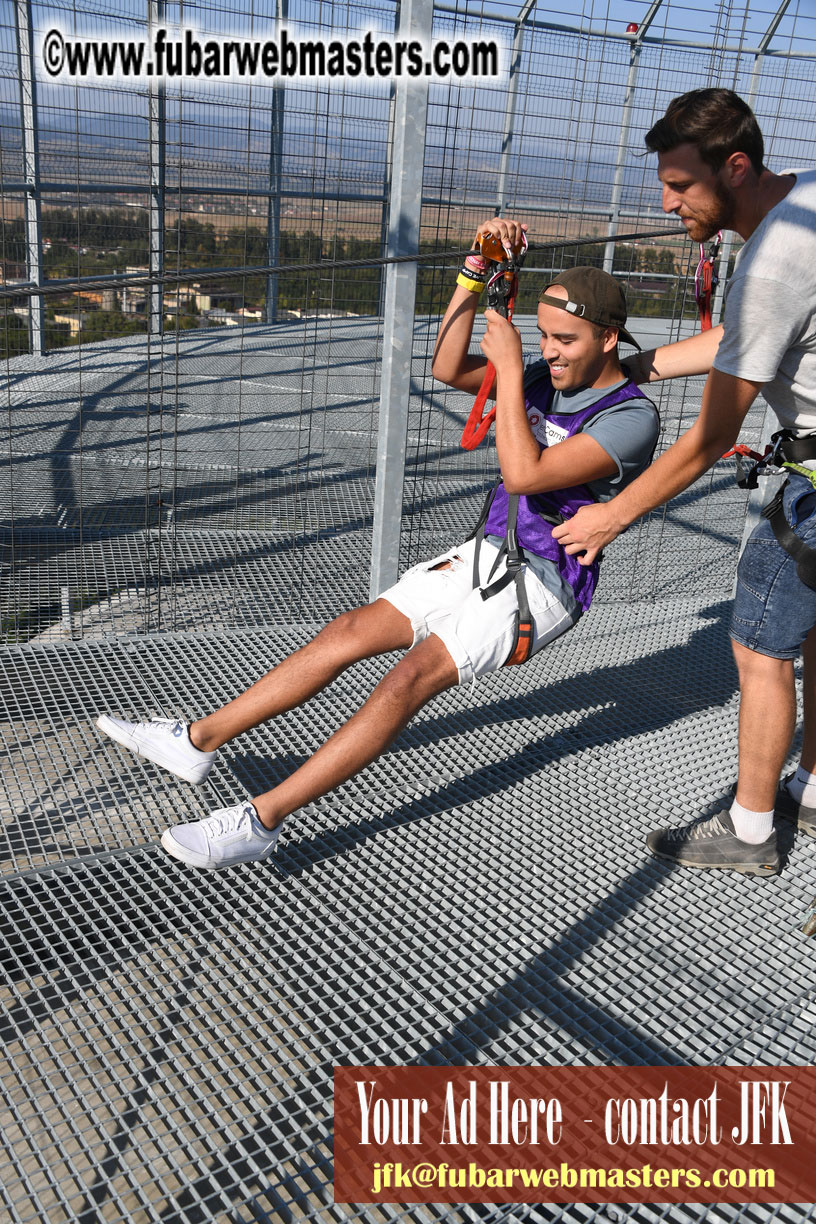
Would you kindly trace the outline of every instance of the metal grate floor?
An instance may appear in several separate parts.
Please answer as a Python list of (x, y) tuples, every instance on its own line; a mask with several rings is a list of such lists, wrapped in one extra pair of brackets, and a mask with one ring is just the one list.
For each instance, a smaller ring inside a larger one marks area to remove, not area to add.
[(727, 640), (727, 605), (697, 596), (648, 604), (603, 604), (532, 663), (440, 697), (410, 726), (389, 754), (335, 794), (291, 819), (274, 862), (211, 875), (174, 865), (155, 843), (165, 825), (240, 798), (284, 775), (361, 702), (388, 662), (359, 664), (305, 709), (246, 735), (226, 752), (205, 788), (191, 788), (99, 737), (91, 723), (98, 710), (194, 716), (227, 698), (307, 637), (309, 626), (163, 635), (3, 648), (0, 888), (5, 973), (0, 998), (4, 1044), (0, 1202), (12, 1224), (192, 1222), (474, 1221), (802, 1221), (808, 1207), (334, 1207), (331, 1202), (331, 1067), (337, 1063), (810, 1063), (816, 1054), (815, 943), (797, 933), (798, 911), (816, 888), (816, 846), (796, 839), (783, 874), (775, 880), (688, 876), (648, 857), (642, 841), (649, 828), (713, 810), (732, 783), (737, 706)]

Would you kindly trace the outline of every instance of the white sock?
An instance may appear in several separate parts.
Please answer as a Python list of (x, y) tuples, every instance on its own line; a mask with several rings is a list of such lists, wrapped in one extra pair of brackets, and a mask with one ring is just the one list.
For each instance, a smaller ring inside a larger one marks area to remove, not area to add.
[(816, 807), (816, 774), (809, 773), (800, 765), (788, 784), (787, 789), (796, 802), (808, 807)]
[(764, 842), (770, 837), (773, 826), (774, 811), (764, 812), (756, 812), (745, 808), (735, 800), (731, 806), (730, 813), (734, 826), (737, 838), (749, 844), (759, 844)]

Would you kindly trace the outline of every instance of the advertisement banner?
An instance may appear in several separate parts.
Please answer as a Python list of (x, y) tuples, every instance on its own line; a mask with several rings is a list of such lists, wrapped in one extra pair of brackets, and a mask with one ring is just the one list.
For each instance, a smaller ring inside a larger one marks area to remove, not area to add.
[(335, 1201), (345, 1203), (523, 1203), (816, 1203), (816, 1160), (814, 1156), (816, 1067), (597, 1067), (368, 1067), (335, 1068)]

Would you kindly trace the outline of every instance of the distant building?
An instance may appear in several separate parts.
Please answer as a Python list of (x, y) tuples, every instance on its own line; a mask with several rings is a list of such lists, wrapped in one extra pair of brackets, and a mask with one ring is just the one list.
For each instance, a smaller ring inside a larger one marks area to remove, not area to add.
[(240, 313), (234, 312), (230, 312), (221, 308), (214, 308), (206, 312), (206, 316), (209, 321), (218, 325), (234, 326), (238, 326), (245, 321)]
[(87, 319), (87, 312), (81, 311), (79, 312), (67, 312), (55, 313), (53, 322), (61, 329), (67, 329), (72, 337), (79, 335), (86, 325)]
[(146, 292), (144, 288), (140, 287), (131, 287), (124, 285), (121, 291), (121, 309), (123, 314), (131, 315), (144, 314), (146, 311)]

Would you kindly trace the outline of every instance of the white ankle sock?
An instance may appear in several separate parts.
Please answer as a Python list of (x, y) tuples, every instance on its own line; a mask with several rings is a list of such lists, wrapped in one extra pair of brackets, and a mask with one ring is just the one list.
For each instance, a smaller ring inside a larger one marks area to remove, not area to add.
[(735, 800), (731, 806), (730, 813), (734, 826), (736, 835), (740, 840), (750, 844), (759, 844), (764, 842), (770, 837), (773, 826), (774, 811), (764, 812), (756, 812), (745, 808)]
[(788, 790), (795, 801), (808, 807), (816, 807), (816, 774), (810, 773), (800, 765), (795, 774), (788, 785)]

